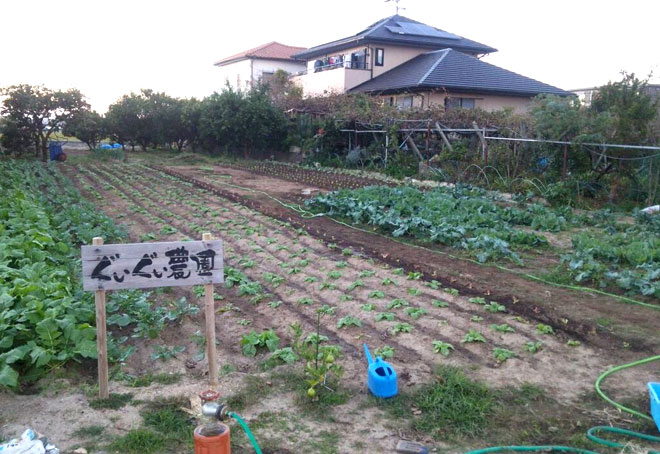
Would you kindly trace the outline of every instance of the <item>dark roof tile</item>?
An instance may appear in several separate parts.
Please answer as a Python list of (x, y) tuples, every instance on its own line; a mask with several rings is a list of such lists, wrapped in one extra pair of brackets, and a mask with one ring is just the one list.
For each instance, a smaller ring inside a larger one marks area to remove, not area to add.
[(409, 91), (425, 89), (442, 89), (458, 91), (467, 91), (525, 96), (533, 96), (544, 93), (565, 96), (573, 95), (571, 93), (480, 60), (476, 58), (453, 49), (445, 49), (438, 51), (422, 54), (395, 68), (353, 88), (350, 92), (389, 93), (400, 91)]

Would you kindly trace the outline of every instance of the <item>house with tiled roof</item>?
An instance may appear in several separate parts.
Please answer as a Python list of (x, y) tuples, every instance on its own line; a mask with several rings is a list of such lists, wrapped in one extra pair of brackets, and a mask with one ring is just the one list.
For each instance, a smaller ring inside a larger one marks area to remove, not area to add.
[(433, 105), (494, 110), (508, 107), (518, 111), (525, 111), (534, 96), (541, 94), (573, 95), (569, 92), (482, 61), (483, 57), (498, 50), (489, 46), (396, 14), (377, 22), (355, 35), (310, 48), (294, 54), (293, 58), (306, 61), (306, 69), (300, 74), (293, 76), (292, 80), (302, 86), (304, 94), (310, 96), (332, 93), (360, 92), (382, 97), (384, 102), (402, 107), (427, 107)]
[(306, 66), (304, 61), (293, 59), (292, 55), (305, 50), (305, 48), (285, 45), (274, 41), (221, 59), (213, 64), (221, 69), (219, 76), (221, 88), (227, 82), (235, 89), (245, 90), (249, 89), (259, 81), (267, 81), (276, 71), (281, 70), (294, 74), (304, 70)]

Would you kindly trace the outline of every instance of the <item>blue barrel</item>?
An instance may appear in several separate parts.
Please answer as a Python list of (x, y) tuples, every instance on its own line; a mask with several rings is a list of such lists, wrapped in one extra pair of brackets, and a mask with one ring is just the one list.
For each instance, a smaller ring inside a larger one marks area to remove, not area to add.
[(62, 153), (62, 144), (59, 142), (51, 141), (50, 143), (49, 141), (49, 146), (50, 160), (53, 161), (58, 160), (58, 158)]

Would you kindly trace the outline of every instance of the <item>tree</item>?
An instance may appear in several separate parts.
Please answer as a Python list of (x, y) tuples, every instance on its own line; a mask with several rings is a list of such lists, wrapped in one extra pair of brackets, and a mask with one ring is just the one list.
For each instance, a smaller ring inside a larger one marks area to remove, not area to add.
[(246, 158), (251, 151), (273, 150), (282, 148), (286, 137), (286, 118), (280, 109), (274, 106), (268, 95), (266, 87), (259, 86), (247, 92), (234, 91), (228, 84), (221, 93), (215, 93), (202, 101), (199, 125), (200, 137), (206, 147), (217, 150), (222, 149), (229, 151), (236, 151), (241, 150)]
[(5, 96), (0, 114), (9, 119), (10, 124), (19, 129), (24, 136), (30, 136), (36, 152), (41, 154), (42, 161), (46, 161), (48, 156), (48, 142), (52, 134), (61, 130), (66, 123), (77, 114), (89, 108), (82, 94), (77, 89), (70, 89), (66, 91), (54, 91), (43, 86), (35, 86), (24, 84), (7, 87), (0, 90), (0, 94)]
[(9, 117), (0, 118), (0, 144), (2, 148), (11, 153), (20, 154), (31, 151), (34, 144), (32, 138), (28, 133), (26, 128), (24, 128), (13, 119)]
[(302, 87), (291, 80), (289, 73), (279, 68), (264, 84), (268, 88), (268, 92), (274, 104), (282, 109), (290, 108), (299, 105), (303, 99), (303, 91)]
[(591, 116), (608, 115), (611, 119), (608, 130), (605, 135), (608, 141), (623, 144), (643, 144), (652, 141), (653, 137), (649, 134), (651, 125), (658, 115), (658, 102), (646, 93), (646, 88), (649, 80), (640, 80), (632, 73), (622, 72), (622, 80), (615, 82), (611, 82), (599, 88), (593, 97), (590, 109)]
[(66, 124), (62, 130), (65, 135), (76, 137), (88, 146), (90, 150), (95, 149), (99, 142), (106, 136), (105, 120), (101, 115), (94, 111), (89, 111), (85, 110), (73, 116)]

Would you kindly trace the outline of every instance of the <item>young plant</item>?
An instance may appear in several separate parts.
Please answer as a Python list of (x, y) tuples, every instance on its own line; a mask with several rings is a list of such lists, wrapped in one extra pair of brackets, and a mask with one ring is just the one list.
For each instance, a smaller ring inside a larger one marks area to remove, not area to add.
[(442, 354), (444, 356), (449, 356), (450, 353), (454, 350), (454, 346), (452, 344), (445, 342), (437, 340), (435, 340), (432, 344), (434, 353), (438, 354)]
[(423, 308), (410, 307), (405, 310), (405, 311), (407, 315), (414, 319), (418, 319), (422, 316), (427, 314), (428, 312), (427, 310)]
[(506, 308), (505, 306), (493, 301), (492, 301), (487, 305), (486, 305), (484, 309), (489, 312), (493, 313), (502, 312), (506, 312)]
[(398, 283), (392, 279), (388, 277), (381, 281), (381, 285), (387, 286), (388, 285), (393, 285), (398, 286)]
[(468, 333), (466, 334), (461, 342), (464, 343), (476, 343), (478, 342), (485, 343), (486, 341), (485, 337), (479, 332), (473, 329), (470, 329)]
[(418, 280), (422, 278), (423, 274), (424, 273), (418, 272), (412, 272), (412, 271), (408, 273), (407, 279), (410, 280)]
[(409, 304), (405, 299), (397, 298), (388, 303), (387, 308), (388, 309), (395, 309), (409, 306)]
[(365, 285), (365, 283), (364, 282), (360, 280), (356, 280), (348, 286), (347, 291), (352, 291), (357, 288), (360, 287), (364, 287)]
[(333, 290), (337, 288), (338, 287), (334, 284), (328, 282), (324, 282), (320, 284), (319, 289), (321, 291), (323, 291), (327, 289), (329, 290)]
[(445, 301), (439, 300), (434, 300), (436, 299), (432, 300), (432, 305), (435, 307), (441, 308), (445, 308), (449, 306), (449, 303)]
[(297, 303), (301, 305), (310, 305), (314, 304), (314, 301), (309, 297), (300, 297), (302, 298), (298, 299)]
[(540, 323), (538, 325), (537, 323), (536, 331), (540, 333), (541, 334), (545, 334), (550, 335), (554, 334), (554, 330), (553, 330), (552, 326), (546, 324)]
[(408, 294), (414, 296), (418, 296), (421, 292), (419, 289), (415, 288), (408, 288), (407, 290)]
[(352, 327), (350, 326), (360, 327), (362, 326), (362, 322), (358, 319), (356, 317), (350, 316), (346, 316), (342, 318), (337, 322), (337, 328), (339, 329), (343, 327)]
[(487, 304), (486, 299), (482, 297), (473, 297), (468, 299), (469, 302), (474, 304), (485, 305)]
[(504, 348), (494, 348), (493, 353), (493, 354), (495, 358), (498, 362), (503, 362), (507, 360), (516, 356), (515, 352), (512, 351)]
[(543, 343), (539, 341), (535, 342), (531, 341), (527, 341), (523, 346), (523, 350), (524, 350), (530, 353), (534, 354), (542, 350), (543, 346)]
[(376, 307), (376, 305), (372, 303), (366, 303), (362, 305), (361, 304), (361, 309), (365, 311), (374, 311)]
[(490, 327), (493, 330), (497, 332), (504, 333), (512, 333), (516, 331), (512, 328), (512, 327), (507, 324), (501, 324), (499, 325), (495, 324), (491, 324)]
[(383, 312), (376, 315), (376, 321), (393, 321), (395, 317), (395, 314), (390, 312)]
[(185, 351), (185, 346), (176, 346), (169, 348), (166, 346), (156, 345), (154, 348), (154, 352), (149, 356), (153, 360), (157, 360), (159, 359), (165, 361), (174, 358), (176, 358), (178, 354)]
[(392, 333), (393, 335), (397, 335), (399, 333), (410, 333), (413, 329), (412, 325), (411, 325), (407, 323), (397, 323), (392, 329)]
[(321, 319), (323, 315), (321, 312), (317, 313), (316, 335), (313, 341), (309, 343), (300, 341), (303, 335), (302, 326), (297, 322), (291, 325), (294, 336), (292, 351), (306, 362), (305, 371), (306, 378), (305, 382), (308, 387), (307, 392), (307, 396), (312, 400), (317, 399), (317, 388), (319, 392), (327, 389), (324, 386), (329, 378), (337, 380), (341, 379), (343, 372), (343, 367), (336, 362), (341, 353), (340, 347), (333, 345), (321, 345), (322, 339), (320, 332)]
[(470, 321), (475, 322), (480, 322), (484, 320), (484, 318), (480, 316), (476, 315), (474, 315), (470, 317)]
[(328, 278), (331, 279), (336, 280), (342, 277), (342, 273), (339, 271), (330, 271), (328, 274)]
[(369, 270), (364, 270), (360, 272), (359, 276), (360, 278), (364, 278), (373, 277), (376, 273), (375, 271)]
[(384, 359), (390, 359), (394, 356), (395, 350), (395, 349), (388, 345), (384, 345), (384, 346), (376, 348), (374, 352), (375, 355)]
[(266, 348), (271, 352), (275, 351), (279, 346), (280, 340), (276, 333), (272, 330), (266, 330), (259, 334), (254, 331), (250, 331), (250, 333), (243, 335), (240, 342), (243, 354), (246, 356), (254, 357), (260, 348)]
[(385, 293), (381, 291), (378, 290), (374, 290), (370, 292), (368, 296), (370, 298), (374, 298), (381, 299), (385, 297)]

